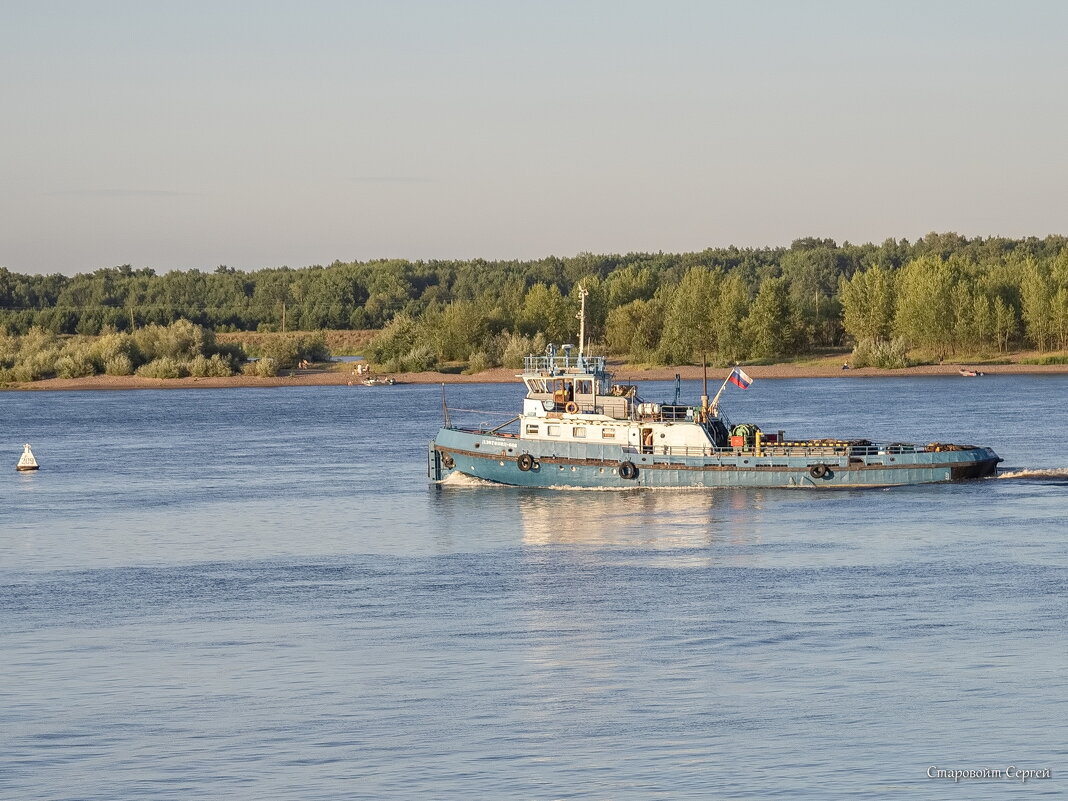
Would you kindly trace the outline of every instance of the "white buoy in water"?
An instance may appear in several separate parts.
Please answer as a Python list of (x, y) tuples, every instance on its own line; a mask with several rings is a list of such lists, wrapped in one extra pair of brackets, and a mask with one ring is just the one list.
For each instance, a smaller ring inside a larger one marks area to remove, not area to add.
[(32, 471), (40, 468), (32, 452), (29, 444), (24, 444), (24, 451), (19, 460), (16, 467), (17, 471)]

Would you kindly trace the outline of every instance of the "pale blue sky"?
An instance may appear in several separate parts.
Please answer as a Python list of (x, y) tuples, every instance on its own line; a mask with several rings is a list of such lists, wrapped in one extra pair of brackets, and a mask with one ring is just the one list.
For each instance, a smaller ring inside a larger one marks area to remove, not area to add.
[(712, 246), (780, 245), (809, 234), (862, 243), (950, 230), (967, 235), (1026, 236), (1068, 232), (1068, 4), (1059, 2), (534, 2), (333, 2), (200, 2), (0, 0), (0, 265), (17, 272), (83, 272), (126, 263), (159, 271), (228, 265), (242, 269), (385, 257), (523, 259), (583, 252), (690, 251)]

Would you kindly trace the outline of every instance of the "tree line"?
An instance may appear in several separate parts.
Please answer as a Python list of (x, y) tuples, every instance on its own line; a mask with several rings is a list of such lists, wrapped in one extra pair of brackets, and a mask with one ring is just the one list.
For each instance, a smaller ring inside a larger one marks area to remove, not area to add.
[(858, 357), (890, 366), (907, 350), (919, 348), (939, 357), (962, 352), (998, 352), (1024, 347), (1045, 351), (1068, 349), (1068, 237), (968, 238), (953, 233), (931, 234), (914, 241), (889, 239), (877, 246), (806, 237), (779, 248), (721, 248), (681, 254), (580, 255), (527, 261), (382, 260), (243, 272), (228, 268), (165, 272), (121, 266), (78, 275), (18, 275), (0, 267), (0, 326), (13, 336), (38, 329), (56, 334), (97, 335), (186, 320), (213, 331), (378, 329), (368, 354), (390, 369), (422, 369), (460, 360), (476, 367), (514, 364), (526, 351), (577, 337), (578, 287), (587, 289), (587, 336), (610, 353), (646, 363), (694, 363), (704, 354), (721, 363), (788, 357), (824, 349), (856, 346)]

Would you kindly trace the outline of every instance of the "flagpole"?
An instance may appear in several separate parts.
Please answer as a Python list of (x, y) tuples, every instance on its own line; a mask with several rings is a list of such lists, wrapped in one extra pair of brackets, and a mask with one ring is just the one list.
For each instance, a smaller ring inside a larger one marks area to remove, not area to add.
[(732, 369), (709, 405), (709, 408), (713, 416), (718, 416), (718, 401), (727, 384), (734, 373), (734, 369)]

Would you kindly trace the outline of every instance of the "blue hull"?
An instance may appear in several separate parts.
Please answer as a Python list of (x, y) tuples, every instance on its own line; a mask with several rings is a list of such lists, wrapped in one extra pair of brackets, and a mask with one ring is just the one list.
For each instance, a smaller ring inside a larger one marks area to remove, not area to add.
[(624, 488), (643, 487), (666, 488), (714, 487), (879, 487), (943, 482), (992, 476), (1000, 459), (989, 447), (942, 451), (903, 451), (892, 446), (871, 446), (861, 455), (852, 452), (788, 455), (726, 449), (711, 455), (692, 456), (644, 454), (616, 445), (527, 441), (511, 436), (443, 427), (428, 449), (428, 476), (438, 482), (456, 473), (506, 485), (533, 487)]

